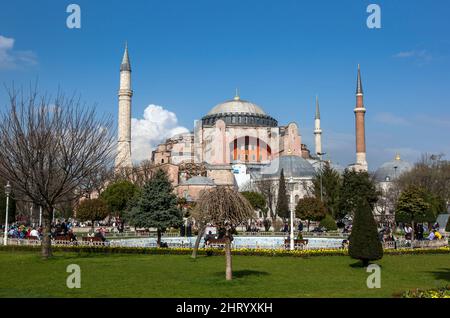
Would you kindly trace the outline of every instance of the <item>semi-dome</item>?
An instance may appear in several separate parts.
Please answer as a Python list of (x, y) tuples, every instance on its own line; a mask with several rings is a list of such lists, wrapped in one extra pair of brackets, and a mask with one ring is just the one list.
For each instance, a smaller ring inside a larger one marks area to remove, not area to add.
[(194, 176), (187, 180), (182, 183), (182, 185), (195, 185), (210, 186), (214, 186), (215, 184), (213, 180), (209, 178), (202, 176)]
[(285, 178), (312, 178), (315, 174), (315, 170), (312, 164), (305, 159), (301, 157), (294, 155), (286, 155), (276, 158), (271, 161), (270, 165), (261, 169), (261, 174), (262, 178), (279, 178), (282, 169)]
[(413, 165), (410, 163), (401, 159), (398, 154), (395, 159), (391, 161), (385, 163), (380, 166), (376, 171), (374, 177), (377, 182), (388, 182), (398, 177), (402, 174), (409, 171), (413, 168)]
[(212, 108), (202, 119), (203, 126), (214, 126), (217, 120), (223, 120), (226, 125), (243, 126), (253, 126), (274, 127), (278, 126), (278, 122), (273, 118), (265, 113), (265, 111), (259, 106), (251, 102), (241, 99), (237, 93), (236, 96), (232, 99), (219, 104)]

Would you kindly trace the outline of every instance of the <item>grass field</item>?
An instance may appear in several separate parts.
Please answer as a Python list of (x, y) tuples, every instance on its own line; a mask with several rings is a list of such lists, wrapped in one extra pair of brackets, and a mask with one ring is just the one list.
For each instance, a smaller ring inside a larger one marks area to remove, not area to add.
[[(216, 256), (209, 257), (201, 256), (196, 261), (185, 255), (113, 255), (64, 253), (59, 251), (52, 260), (43, 261), (35, 252), (10, 252), (0, 251), (0, 297), (391, 297), (407, 289), (440, 287), (450, 284), (450, 255), (416, 255), (386, 256), (378, 263), (381, 268), (381, 289), (367, 289), (366, 280), (369, 274), (362, 268), (354, 266), (355, 261), (345, 256), (316, 257), (306, 258), (283, 257), (233, 256), (234, 280), (228, 283), (224, 278), (224, 257)], [(81, 289), (66, 288), (67, 268), (68, 264), (78, 264), (81, 269)]]

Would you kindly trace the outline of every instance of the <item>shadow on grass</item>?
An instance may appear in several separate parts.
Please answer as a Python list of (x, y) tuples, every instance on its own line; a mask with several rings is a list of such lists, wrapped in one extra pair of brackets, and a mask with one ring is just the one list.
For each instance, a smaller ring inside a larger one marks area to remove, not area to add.
[(355, 268), (365, 268), (369, 265), (370, 265), (374, 264), (379, 266), (381, 268), (383, 267), (379, 264), (371, 262), (369, 262), (367, 266), (364, 266), (363, 262), (361, 261), (357, 261), (354, 263), (350, 264), (350, 267)]
[[(243, 278), (249, 276), (266, 276), (270, 274), (268, 272), (252, 270), (236, 270), (234, 271), (233, 272), (233, 278)], [(218, 276), (224, 276), (224, 272), (216, 272), (215, 275)]]
[(427, 273), (431, 273), (436, 279), (441, 280), (445, 280), (450, 282), (450, 269), (448, 268), (440, 268), (439, 271), (432, 271)]

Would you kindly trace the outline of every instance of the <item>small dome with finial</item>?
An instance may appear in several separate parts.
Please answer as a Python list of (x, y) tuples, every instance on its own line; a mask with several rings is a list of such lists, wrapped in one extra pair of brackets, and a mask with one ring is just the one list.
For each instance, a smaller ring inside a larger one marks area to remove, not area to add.
[(413, 166), (412, 164), (408, 162), (401, 159), (400, 154), (397, 153), (394, 160), (385, 163), (378, 168), (375, 173), (374, 177), (377, 182), (388, 182), (393, 180), (397, 178), (404, 173), (412, 170)]

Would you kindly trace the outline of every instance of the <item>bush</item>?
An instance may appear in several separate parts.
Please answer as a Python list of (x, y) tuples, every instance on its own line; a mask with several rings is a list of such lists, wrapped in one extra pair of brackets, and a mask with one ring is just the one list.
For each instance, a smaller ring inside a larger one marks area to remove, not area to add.
[(372, 209), (368, 203), (362, 200), (359, 204), (355, 212), (352, 230), (349, 240), (349, 254), (352, 258), (361, 260), (364, 266), (368, 265), (370, 261), (378, 260), (382, 258), (383, 254), (383, 248), (378, 236), (377, 228), (372, 211)]
[(436, 289), (421, 290), (419, 289), (407, 291), (402, 294), (402, 298), (450, 298), (450, 285), (448, 286)]
[(322, 227), (326, 228), (329, 231), (333, 231), (337, 230), (337, 226), (335, 221), (331, 215), (327, 214), (324, 219), (321, 220), (319, 226)]

